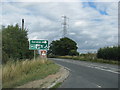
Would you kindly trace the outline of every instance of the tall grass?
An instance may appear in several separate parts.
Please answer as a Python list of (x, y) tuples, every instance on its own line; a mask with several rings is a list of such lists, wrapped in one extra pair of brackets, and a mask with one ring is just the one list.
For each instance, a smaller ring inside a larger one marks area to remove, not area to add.
[(0, 89), (2, 89), (2, 65), (0, 63)]
[(3, 71), (2, 75), (3, 83), (3, 88), (12, 88), (26, 83), (30, 81), (36, 80), (37, 79), (41, 79), (49, 75), (49, 74), (53, 74), (57, 72), (59, 70), (59, 66), (58, 66), (51, 61), (47, 60), (43, 62), (44, 61), (38, 58), (37, 60), (27, 60), (23, 61), (9, 62), (3, 66), (3, 70), (1, 71)]
[(120, 63), (118, 61), (112, 60), (98, 59), (97, 57), (93, 56), (57, 56), (56, 58), (70, 59), (82, 61), (86, 61), (95, 62), (103, 63), (114, 64), (118, 65)]

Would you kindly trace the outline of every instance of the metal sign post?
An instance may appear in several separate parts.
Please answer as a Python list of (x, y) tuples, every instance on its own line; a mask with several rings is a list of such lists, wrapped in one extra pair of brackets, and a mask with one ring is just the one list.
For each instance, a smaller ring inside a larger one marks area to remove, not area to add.
[(34, 61), (35, 59), (35, 49), (34, 51)]

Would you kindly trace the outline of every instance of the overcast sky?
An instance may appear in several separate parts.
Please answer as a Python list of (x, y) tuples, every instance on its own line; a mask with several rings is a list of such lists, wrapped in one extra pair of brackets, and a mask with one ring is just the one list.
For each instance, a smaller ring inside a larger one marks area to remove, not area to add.
[(21, 19), (23, 18), (25, 21), (25, 27), (28, 31), (28, 38), (31, 39), (48, 39), (50, 44), (51, 40), (55, 40), (60, 39), (63, 35), (63, 30), (61, 24), (63, 22), (62, 15), (66, 15), (69, 19), (67, 21), (68, 25), (67, 32), (67, 36), (77, 42), (78, 46), (78, 51), (82, 53), (83, 52), (93, 52), (97, 50), (101, 47), (117, 45), (118, 43), (118, 3), (116, 2), (22, 2), (7, 2), (9, 0), (5, 0), (6, 2), (2, 2), (2, 13), (0, 13), (0, 16), (2, 16), (2, 23), (0, 23), (1, 24), (6, 26), (12, 24), (10, 25), (15, 25), (17, 22), (21, 27)]

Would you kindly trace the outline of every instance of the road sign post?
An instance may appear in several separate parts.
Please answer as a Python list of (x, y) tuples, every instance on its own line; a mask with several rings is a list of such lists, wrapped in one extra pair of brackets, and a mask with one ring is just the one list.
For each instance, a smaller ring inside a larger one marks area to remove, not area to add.
[(34, 61), (35, 59), (35, 49), (34, 51)]
[(35, 59), (35, 50), (45, 50), (47, 53), (48, 47), (48, 40), (30, 40), (29, 43), (29, 50), (34, 50), (34, 61)]

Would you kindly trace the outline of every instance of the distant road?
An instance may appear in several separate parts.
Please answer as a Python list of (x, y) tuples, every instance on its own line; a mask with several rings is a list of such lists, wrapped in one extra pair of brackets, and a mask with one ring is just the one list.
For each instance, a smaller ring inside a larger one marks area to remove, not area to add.
[(65, 59), (49, 58), (52, 60), (56, 62), (56, 63), (66, 67), (70, 71), (70, 75), (69, 76), (61, 86), (61, 88), (118, 88), (118, 66), (116, 65), (105, 64), (97, 63), (88, 62), (82, 61), (78, 61)]

